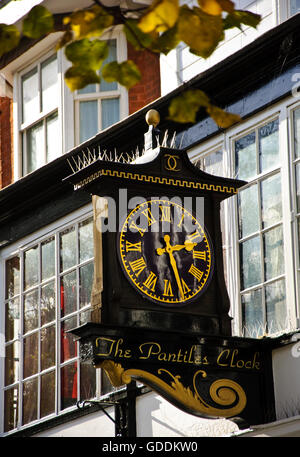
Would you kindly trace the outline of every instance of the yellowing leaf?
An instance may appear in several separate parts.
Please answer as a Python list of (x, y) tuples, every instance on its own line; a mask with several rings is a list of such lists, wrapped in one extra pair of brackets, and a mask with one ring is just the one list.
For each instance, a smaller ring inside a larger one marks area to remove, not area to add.
[(120, 63), (114, 61), (107, 64), (103, 67), (102, 72), (102, 77), (108, 82), (112, 82), (117, 81), (122, 85), (129, 89), (137, 83), (141, 79), (141, 74), (138, 68), (134, 62), (130, 60)]
[(70, 30), (66, 30), (66, 31), (63, 35), (58, 42), (56, 46), (56, 50), (58, 50), (65, 46), (65, 45), (71, 41), (72, 41), (73, 37), (73, 32)]
[(145, 33), (149, 33), (153, 31), (162, 32), (166, 31), (174, 26), (178, 18), (179, 10), (179, 0), (155, 0), (150, 7), (142, 17), (139, 22), (138, 27)]
[(14, 48), (18, 45), (20, 38), (20, 34), (18, 29), (13, 25), (0, 24), (0, 57)]
[(108, 55), (108, 49), (107, 42), (102, 40), (89, 40), (85, 37), (84, 39), (75, 41), (66, 46), (65, 50), (65, 54), (68, 60), (69, 60), (76, 66), (81, 66), (84, 68), (95, 70), (99, 69), (102, 63)]
[(227, 15), (223, 22), (224, 22), (224, 30), (236, 27), (240, 29), (242, 24), (256, 28), (260, 22), (261, 20), (261, 16), (257, 14), (248, 11), (236, 10), (231, 13)]
[(201, 9), (206, 13), (212, 15), (219, 15), (223, 12), (221, 11), (233, 12), (234, 10), (234, 3), (230, 0), (198, 0), (198, 3)]
[(178, 24), (178, 35), (180, 39), (190, 46), (190, 51), (204, 58), (209, 57), (216, 48), (218, 43), (224, 38), (222, 17), (209, 15), (197, 8), (190, 9), (185, 5), (181, 7)]
[(146, 33), (142, 32), (140, 28), (138, 27), (138, 23), (136, 20), (130, 19), (125, 22), (124, 27), (124, 32), (128, 41), (133, 45), (136, 50), (142, 50), (146, 48), (147, 50), (151, 45), (152, 41), (152, 37), (151, 34)]
[(210, 116), (215, 121), (218, 126), (225, 129), (240, 121), (242, 119), (239, 115), (231, 113), (225, 111), (220, 108), (213, 105), (209, 105), (207, 108), (207, 112)]
[(100, 83), (100, 78), (97, 73), (93, 70), (81, 67), (75, 66), (71, 66), (65, 73), (65, 79), (66, 83), (72, 92), (73, 91), (78, 90), (83, 88), (89, 84)]
[(160, 52), (164, 54), (167, 54), (179, 44), (180, 40), (178, 33), (177, 27), (176, 26), (159, 35), (157, 39), (152, 42), (151, 49), (155, 52)]
[(64, 18), (64, 23), (70, 25), (75, 34), (76, 38), (80, 39), (85, 37), (87, 38), (95, 36), (100, 36), (106, 28), (110, 27), (114, 22), (114, 17), (111, 15), (104, 9), (97, 5), (96, 5), (90, 9), (74, 11), (71, 16)]
[(54, 25), (54, 21), (52, 13), (44, 7), (40, 5), (35, 5), (30, 11), (26, 17), (23, 22), (23, 34), (28, 37), (33, 39), (37, 39), (44, 35), (53, 31)]
[(175, 122), (182, 123), (194, 123), (196, 119), (196, 115), (200, 107), (208, 107), (210, 104), (209, 99), (203, 91), (195, 89), (197, 90), (189, 90), (185, 92), (181, 95), (172, 99), (172, 100), (169, 106), (169, 119)]

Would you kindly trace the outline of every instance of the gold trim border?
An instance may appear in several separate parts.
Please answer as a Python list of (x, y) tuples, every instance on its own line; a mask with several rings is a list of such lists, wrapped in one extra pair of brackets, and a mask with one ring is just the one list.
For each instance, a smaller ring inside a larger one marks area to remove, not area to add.
[(106, 169), (101, 169), (88, 177), (80, 181), (74, 185), (74, 190), (77, 190), (81, 188), (95, 180), (101, 176), (108, 176), (116, 178), (125, 179), (135, 180), (150, 183), (157, 184), (161, 184), (171, 186), (183, 187), (201, 190), (212, 191), (233, 194), (237, 194), (237, 189), (233, 187), (224, 186), (197, 182), (178, 179), (179, 178), (165, 177), (156, 176), (150, 175), (142, 175), (138, 173), (128, 172), (116, 170)]

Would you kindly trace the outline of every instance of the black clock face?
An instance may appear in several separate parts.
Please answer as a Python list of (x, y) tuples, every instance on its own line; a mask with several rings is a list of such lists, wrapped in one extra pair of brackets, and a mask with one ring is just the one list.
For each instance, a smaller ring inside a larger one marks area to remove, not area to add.
[(213, 253), (212, 244), (207, 234), (202, 226), (192, 213), (179, 204), (163, 199), (156, 199), (137, 205), (129, 214), (121, 227), (118, 242), (118, 249), (119, 259), (125, 275), (131, 284), (146, 298), (163, 306), (180, 306), (185, 305), (199, 297), (209, 284), (212, 275), (213, 263)]

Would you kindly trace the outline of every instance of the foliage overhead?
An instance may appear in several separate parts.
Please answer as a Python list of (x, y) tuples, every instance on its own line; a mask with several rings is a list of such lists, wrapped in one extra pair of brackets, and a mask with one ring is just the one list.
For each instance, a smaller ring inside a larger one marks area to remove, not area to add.
[[(242, 25), (256, 28), (260, 21), (260, 16), (248, 11), (236, 10), (233, 0), (198, 0), (198, 6), (191, 6), (187, 3), (180, 5), (179, 0), (153, 0), (149, 7), (143, 7), (135, 10), (125, 9), (120, 6), (106, 6), (99, 0), (94, 0), (94, 5), (89, 8), (76, 10), (63, 18), (64, 32), (57, 45), (57, 49), (64, 48), (65, 55), (72, 65), (65, 73), (65, 80), (71, 91), (80, 89), (91, 83), (99, 83), (102, 78), (109, 82), (115, 81), (129, 89), (141, 79), (141, 72), (132, 61), (104, 63), (108, 55), (107, 35), (103, 36), (112, 26), (121, 25), (128, 41), (138, 50), (147, 50), (151, 52), (167, 54), (181, 42), (188, 46), (190, 52), (205, 59), (211, 55), (225, 36), (225, 30), (236, 27), (242, 30)], [(225, 111), (211, 103), (207, 95), (202, 90), (186, 90), (183, 94), (173, 99), (169, 107), (169, 119), (181, 123), (195, 122), (198, 110), (203, 107), (220, 128), (227, 128), (240, 120), (239, 116)], [(53, 14), (42, 5), (34, 6), (23, 21), (21, 34), (15, 25), (0, 24), (0, 57), (18, 46), (22, 36), (33, 39), (38, 39), (56, 30)]]

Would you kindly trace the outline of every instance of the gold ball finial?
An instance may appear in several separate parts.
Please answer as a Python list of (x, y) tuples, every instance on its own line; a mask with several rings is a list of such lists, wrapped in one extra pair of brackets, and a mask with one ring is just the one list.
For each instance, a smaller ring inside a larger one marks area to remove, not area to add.
[(159, 111), (153, 110), (155, 109), (150, 109), (147, 113), (145, 118), (147, 123), (149, 126), (152, 125), (154, 126), (154, 128), (159, 124), (160, 120), (160, 116), (158, 112)]

